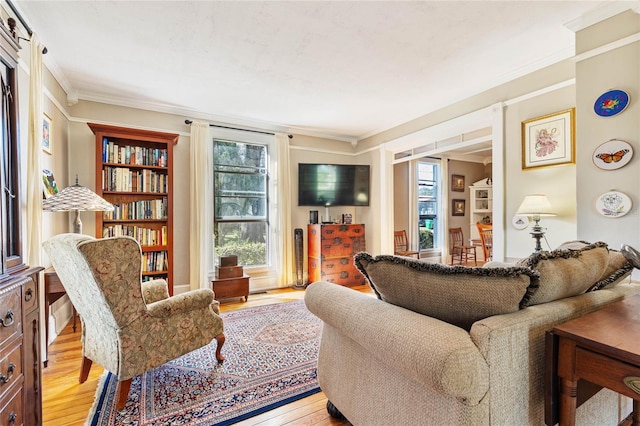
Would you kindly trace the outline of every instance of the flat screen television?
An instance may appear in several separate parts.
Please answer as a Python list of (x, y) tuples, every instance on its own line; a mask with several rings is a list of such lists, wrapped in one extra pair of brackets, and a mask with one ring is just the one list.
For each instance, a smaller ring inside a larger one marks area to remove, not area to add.
[(299, 163), (298, 174), (298, 206), (369, 206), (370, 184), (370, 165), (320, 164)]

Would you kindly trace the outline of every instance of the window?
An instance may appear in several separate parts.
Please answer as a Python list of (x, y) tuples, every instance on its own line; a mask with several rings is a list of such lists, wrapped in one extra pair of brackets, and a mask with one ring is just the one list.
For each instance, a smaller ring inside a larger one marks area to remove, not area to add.
[(426, 250), (438, 248), (438, 228), (437, 224), (439, 209), (439, 175), (438, 164), (424, 161), (420, 161), (417, 166), (418, 170), (418, 207), (419, 250)]
[(220, 256), (229, 255), (237, 255), (239, 264), (245, 266), (261, 266), (269, 264), (268, 251), (269, 244), (268, 185), (268, 152), (267, 145), (226, 140), (214, 139), (214, 215), (215, 259), (216, 264)]
[(15, 68), (0, 57), (0, 70), (2, 98), (2, 105), (1, 109), (2, 121), (0, 128), (0, 185), (2, 205), (2, 216), (0, 222), (0, 236), (3, 242), (3, 246), (0, 252), (0, 274), (8, 272), (13, 268), (18, 267), (22, 264), (21, 242), (20, 235), (20, 201), (18, 179), (19, 168), (18, 155), (17, 114), (15, 99), (17, 98)]

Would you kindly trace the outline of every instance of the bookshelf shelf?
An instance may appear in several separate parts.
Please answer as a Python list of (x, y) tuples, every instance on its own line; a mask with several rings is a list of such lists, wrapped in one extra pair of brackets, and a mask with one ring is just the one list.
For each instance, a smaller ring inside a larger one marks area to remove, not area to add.
[(96, 214), (96, 235), (102, 237), (121, 235), (128, 235), (137, 239), (141, 244), (143, 253), (142, 268), (143, 279), (165, 278), (168, 282), (170, 294), (173, 294), (173, 147), (178, 142), (178, 134), (167, 133), (88, 123), (95, 136), (96, 158), (96, 192), (117, 207), (114, 212), (105, 214), (101, 212)]

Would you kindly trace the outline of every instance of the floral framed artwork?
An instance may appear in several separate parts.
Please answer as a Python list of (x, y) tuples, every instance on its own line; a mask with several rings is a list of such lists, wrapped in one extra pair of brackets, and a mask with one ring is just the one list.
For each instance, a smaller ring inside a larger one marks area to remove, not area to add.
[(452, 174), (451, 179), (451, 190), (453, 191), (460, 192), (464, 192), (465, 181), (465, 177), (462, 175)]
[(51, 128), (52, 122), (51, 118), (47, 115), (43, 113), (43, 119), (42, 146), (42, 150), (50, 155), (52, 153), (51, 148)]
[(551, 166), (570, 164), (575, 164), (575, 108), (572, 108), (522, 122), (522, 170)]
[(465, 200), (463, 199), (453, 199), (452, 202), (452, 216), (464, 216), (465, 214)]

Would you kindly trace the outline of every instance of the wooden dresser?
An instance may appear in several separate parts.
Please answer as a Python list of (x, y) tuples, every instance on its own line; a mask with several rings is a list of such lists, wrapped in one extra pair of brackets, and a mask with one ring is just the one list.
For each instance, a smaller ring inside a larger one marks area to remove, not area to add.
[(308, 228), (308, 282), (325, 281), (347, 286), (361, 285), (366, 283), (365, 278), (355, 266), (353, 262), (353, 256), (359, 252), (366, 250), (365, 241), (365, 224), (310, 224)]
[(41, 392), (41, 367), (39, 302), (39, 272), (44, 268), (33, 268), (11, 276), (0, 284), (0, 425), (42, 425)]

